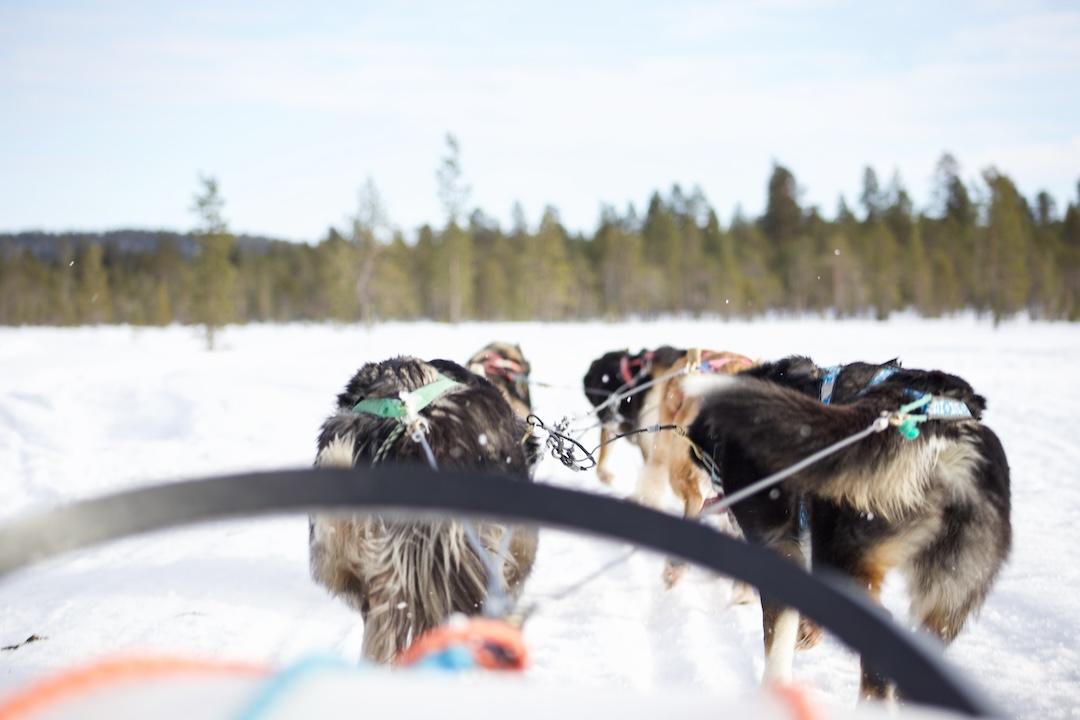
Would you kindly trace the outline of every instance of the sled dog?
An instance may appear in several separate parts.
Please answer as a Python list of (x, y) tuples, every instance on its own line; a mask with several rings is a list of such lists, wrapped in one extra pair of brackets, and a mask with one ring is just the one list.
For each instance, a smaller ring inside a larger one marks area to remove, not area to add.
[[(912, 619), (948, 644), (982, 603), (1008, 555), (1011, 543), (1009, 469), (999, 438), (980, 421), (987, 402), (962, 378), (944, 372), (901, 368), (896, 361), (879, 365), (860, 362), (823, 369), (805, 357), (794, 356), (760, 365), (734, 377), (700, 376), (687, 389), (701, 399), (701, 408), (687, 435), (712, 462), (728, 496), (870, 426), (877, 420), (908, 406), (907, 423), (875, 432), (805, 468), (772, 489), (754, 495), (730, 508), (748, 538), (806, 565), (800, 537), (800, 502), (804, 502), (813, 569), (828, 568), (846, 574), (878, 604), (883, 577), (894, 568), (906, 578)], [(797, 613), (762, 597), (766, 682), (790, 682)], [(860, 698), (887, 698), (893, 691), (888, 681), (862, 662)], [(905, 418), (893, 414), (894, 424)]]
[(532, 412), (529, 382), (531, 367), (523, 354), (520, 345), (501, 342), (492, 342), (473, 355), (466, 364), (469, 370), (486, 378), (500, 390), (513, 409), (516, 415), (524, 420)]
[[(633, 499), (649, 507), (660, 508), (668, 487), (681, 503), (685, 519), (696, 519), (706, 498), (717, 495), (709, 477), (688, 457), (686, 441), (679, 435), (697, 415), (698, 400), (684, 395), (682, 383), (689, 373), (736, 373), (753, 366), (755, 361), (733, 352), (696, 349), (686, 350), (664, 346), (656, 350), (631, 355), (628, 351), (612, 351), (594, 361), (584, 379), (585, 392), (594, 406), (601, 408), (598, 414), (603, 423), (597, 471), (601, 480), (610, 485), (614, 477), (604, 465), (608, 442), (619, 435), (653, 426), (671, 428), (627, 437), (639, 447), (644, 460)], [(665, 564), (663, 579), (669, 589), (685, 574), (686, 563), (669, 559)], [(732, 602), (745, 604), (754, 598), (754, 589), (737, 581), (732, 588)], [(742, 535), (730, 518), (722, 518), (721, 529), (735, 536)], [(609, 403), (611, 396), (632, 393), (617, 403)]]
[[(668, 487), (681, 505), (684, 518), (692, 520), (697, 517), (706, 499), (717, 494), (710, 477), (691, 457), (687, 450), (688, 444), (680, 434), (693, 422), (699, 411), (699, 399), (687, 396), (683, 390), (683, 382), (693, 375), (701, 373), (735, 374), (754, 366), (755, 362), (744, 356), (726, 351), (692, 349), (669, 366), (657, 369), (654, 377), (661, 380), (647, 391), (644, 406), (639, 418), (642, 427), (654, 426), (662, 429), (643, 437), (640, 443), (644, 461), (639, 477), (634, 499), (649, 507), (660, 508)], [(666, 586), (671, 588), (681, 579), (687, 566), (684, 562), (668, 560), (663, 575)], [(753, 598), (753, 591), (738, 583), (733, 596), (737, 602), (747, 602)], [(725, 526), (726, 531), (738, 536), (738, 530)]]
[[(611, 351), (593, 361), (583, 379), (584, 391), (590, 403), (597, 409), (597, 417), (601, 424), (600, 445), (596, 468), (599, 479), (609, 486), (615, 477), (607, 467), (609, 441), (621, 435), (642, 428), (640, 418), (646, 402), (646, 392), (634, 390), (652, 381), (686, 354), (686, 350), (665, 346), (653, 351), (644, 350), (632, 355), (628, 350)], [(627, 438), (640, 447), (640, 436), (632, 435)]]
[[(496, 387), (483, 378), (450, 361), (401, 357), (363, 365), (337, 398), (336, 411), (323, 423), (318, 437), (315, 467), (351, 467), (358, 464), (427, 463), (426, 449), (410, 435), (419, 428), (439, 468), (474, 468), (506, 474), (507, 482), (529, 482), (529, 466), (538, 459), (539, 448)], [(464, 519), (413, 520), (373, 515), (313, 514), (309, 529), (310, 572), (314, 580), (360, 613), (364, 621), (362, 655), (375, 663), (391, 663), (417, 636), (443, 622), (451, 613), (478, 614), (483, 610), (490, 584), (485, 564), (468, 539)], [(502, 570), (502, 584), (509, 597), (518, 597), (534, 563), (538, 537), (536, 529), (485, 521), (473, 523), (482, 545), (495, 557), (506, 533), (512, 533)]]

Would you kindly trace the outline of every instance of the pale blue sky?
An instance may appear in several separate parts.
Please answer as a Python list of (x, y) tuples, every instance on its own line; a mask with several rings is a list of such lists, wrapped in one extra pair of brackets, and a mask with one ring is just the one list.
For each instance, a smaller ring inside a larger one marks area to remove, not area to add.
[(954, 153), (969, 181), (992, 164), (1012, 177), (1026, 197), (1047, 189), (1062, 208), (1076, 197), (1080, 165), (1080, 6), (1073, 2), (772, 0), (767, 2), (330, 2), (138, 2), (0, 0), (0, 231), (141, 228), (187, 231), (196, 223), (190, 209), (200, 173), (216, 176), (226, 202), (224, 214), (233, 231), (314, 242), (356, 210), (359, 189), (372, 178), (393, 224), (411, 234), (421, 223), (443, 224), (435, 176), (449, 132), (458, 137), (469, 202), (509, 227), (512, 205), (520, 202), (532, 227), (547, 204), (555, 207), (570, 230), (594, 231), (602, 204), (643, 209), (652, 191), (699, 186), (727, 224), (737, 204), (749, 215), (760, 214), (773, 161), (792, 169), (802, 189), (801, 201), (832, 216), (842, 193), (854, 207), (866, 165), (873, 166), (884, 186), (897, 170), (920, 208), (927, 204), (933, 167), (944, 150)]

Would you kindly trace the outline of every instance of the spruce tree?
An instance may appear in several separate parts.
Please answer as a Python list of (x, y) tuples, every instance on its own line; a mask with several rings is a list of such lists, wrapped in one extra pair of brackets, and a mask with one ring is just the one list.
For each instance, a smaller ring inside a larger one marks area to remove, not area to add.
[(446, 135), (447, 152), (436, 174), (440, 198), (448, 219), (439, 239), (439, 257), (445, 270), (446, 316), (451, 323), (457, 323), (471, 316), (474, 285), (473, 281), (474, 265), (472, 238), (468, 231), (459, 226), (459, 221), (463, 216), (470, 189), (463, 181), (460, 159), (460, 147), (456, 138), (450, 134)]
[(1011, 180), (991, 167), (983, 176), (990, 190), (990, 204), (985, 239), (985, 278), (987, 282), (986, 293), (995, 324), (999, 323), (1003, 318), (1022, 309), (1026, 300), (1031, 283), (1031, 272), (1029, 262), (1029, 250), (1032, 245), (1032, 232), (1025, 204)]
[(228, 231), (227, 224), (221, 214), (224, 205), (216, 178), (201, 176), (202, 193), (195, 196), (192, 211), (198, 215), (199, 222), (194, 234), (198, 254), (195, 261), (195, 321), (203, 327), (207, 350), (215, 349), (216, 335), (234, 316), (234, 293), (236, 274), (232, 256), (236, 240)]
[(76, 313), (81, 324), (96, 324), (113, 322), (112, 301), (107, 273), (104, 263), (104, 250), (102, 244), (90, 241), (80, 244), (75, 256), (76, 280)]
[(773, 170), (768, 183), (766, 210), (760, 221), (761, 230), (768, 241), (766, 261), (770, 262), (773, 275), (781, 284), (783, 295), (780, 299), (781, 305), (790, 308), (804, 305), (807, 297), (806, 258), (804, 243), (802, 211), (797, 201), (798, 189), (794, 175), (786, 168), (774, 163)]
[(473, 238), (476, 259), (474, 306), (477, 319), (502, 321), (510, 319), (512, 310), (509, 301), (512, 286), (516, 276), (510, 242), (498, 227), (498, 223), (484, 215), (483, 211), (475, 210), (469, 218), (469, 231)]
[[(651, 311), (659, 313), (679, 313), (685, 309), (684, 260), (685, 253), (684, 238), (674, 214), (660, 198), (658, 194), (654, 194), (649, 206), (642, 231), (647, 259), (651, 268), (658, 274), (657, 281), (649, 284), (656, 293), (654, 297), (650, 297)], [(676, 186), (674, 195), (679, 194)]]
[(726, 318), (742, 314), (746, 298), (745, 278), (739, 260), (733, 234), (722, 229), (716, 212), (710, 207), (703, 232), (704, 269), (708, 272), (710, 280), (707, 286), (707, 306), (709, 311)]
[(935, 168), (933, 191), (934, 208), (938, 221), (933, 235), (931, 256), (941, 255), (935, 263), (936, 269), (952, 275), (956, 279), (953, 283), (959, 290), (959, 294), (950, 309), (957, 310), (965, 306), (979, 307), (983, 302), (983, 283), (979, 274), (985, 260), (979, 253), (975, 238), (978, 209), (960, 175), (960, 166), (951, 154), (945, 152)]
[(1069, 204), (1063, 219), (1061, 229), (1062, 248), (1060, 261), (1064, 286), (1063, 313), (1070, 320), (1080, 320), (1080, 183), (1077, 183), (1077, 202)]

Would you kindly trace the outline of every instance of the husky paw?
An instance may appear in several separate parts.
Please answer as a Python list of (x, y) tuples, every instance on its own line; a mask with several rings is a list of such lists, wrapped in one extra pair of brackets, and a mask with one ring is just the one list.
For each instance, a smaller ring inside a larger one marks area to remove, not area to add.
[(665, 567), (663, 573), (663, 578), (666, 589), (670, 589), (676, 585), (682, 578), (685, 574), (688, 567), (686, 562), (670, 558), (665, 561)]

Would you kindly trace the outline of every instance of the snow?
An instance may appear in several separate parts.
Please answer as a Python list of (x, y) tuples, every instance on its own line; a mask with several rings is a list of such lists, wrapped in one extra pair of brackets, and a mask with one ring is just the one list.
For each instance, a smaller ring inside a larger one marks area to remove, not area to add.
[[(361, 363), (401, 354), (464, 360), (492, 339), (519, 342), (533, 367), (533, 388), (534, 411), (548, 423), (589, 410), (580, 382), (590, 361), (608, 350), (668, 344), (728, 349), (763, 359), (805, 353), (821, 364), (899, 357), (909, 367), (940, 368), (966, 377), (989, 401), (985, 421), (1000, 435), (1012, 465), (1014, 546), (1012, 556), (979, 615), (945, 655), (1011, 716), (1026, 718), (1080, 718), (1080, 550), (1070, 530), (1080, 508), (1080, 447), (1072, 437), (1080, 391), (1070, 372), (1080, 353), (1080, 326), (1014, 321), (996, 327), (972, 316), (928, 321), (900, 315), (887, 322), (776, 318), (756, 322), (682, 321), (568, 324), (395, 324), (363, 326), (298, 325), (229, 327), (210, 353), (194, 328), (0, 328), (0, 523), (66, 502), (137, 486), (246, 471), (311, 466), (317, 430), (346, 381)], [(34, 634), (44, 639), (0, 652), (0, 695), (33, 679), (106, 655), (138, 650), (285, 665), (319, 653), (358, 659), (360, 619), (308, 579), (306, 517), (298, 515), (213, 523), (139, 537), (67, 555), (19, 573), (0, 584), (0, 647), (18, 645)], [(730, 582), (695, 569), (672, 591), (662, 589), (662, 558), (640, 550), (564, 598), (561, 592), (628, 552), (622, 544), (546, 529), (526, 597), (539, 607), (525, 627), (534, 662), (529, 675), (539, 681), (578, 686), (653, 690), (681, 687), (712, 692), (721, 700), (753, 693), (763, 666), (758, 605), (730, 605)], [(847, 708), (857, 695), (857, 657), (830, 637), (820, 645), (796, 656), (795, 675), (831, 704)], [(536, 474), (539, 481), (626, 497), (633, 489), (641, 456), (626, 442), (613, 446), (614, 489), (602, 487), (593, 472), (574, 473), (547, 457)], [(886, 605), (902, 623), (906, 606), (901, 583), (890, 581), (885, 592)], [(595, 447), (599, 434), (591, 429), (582, 442)]]

